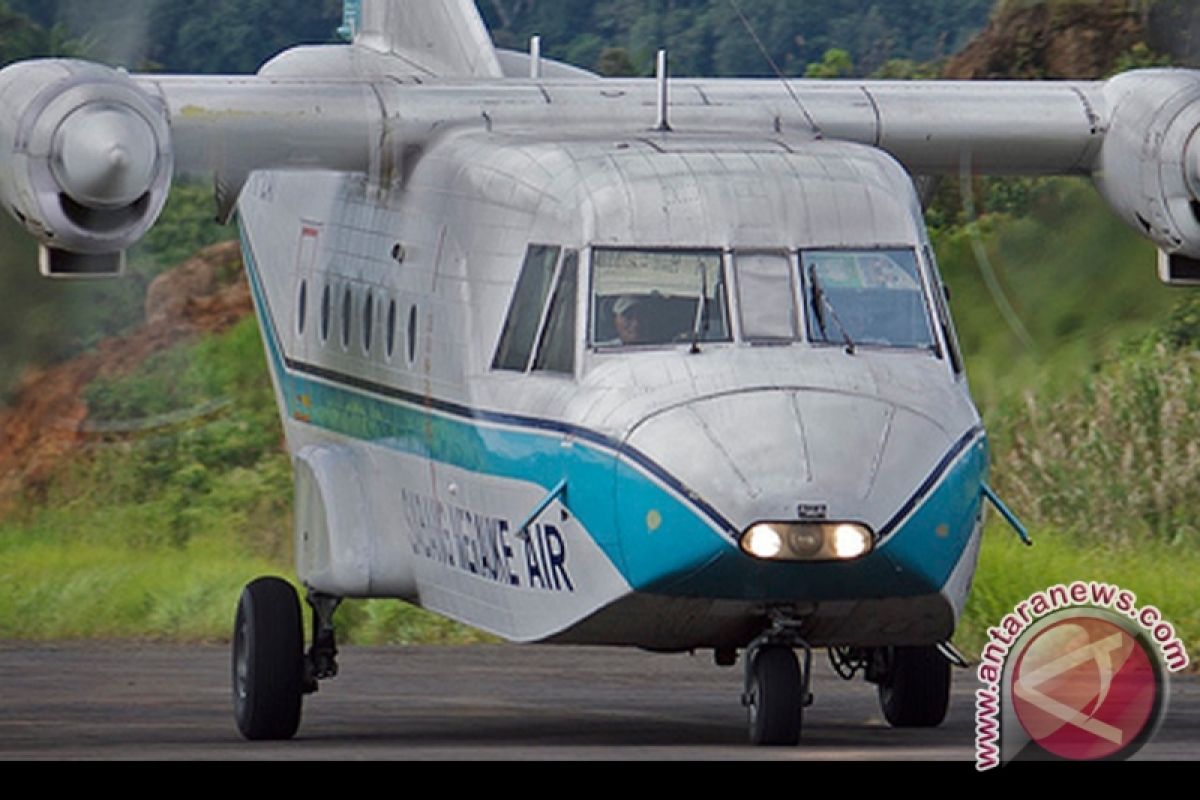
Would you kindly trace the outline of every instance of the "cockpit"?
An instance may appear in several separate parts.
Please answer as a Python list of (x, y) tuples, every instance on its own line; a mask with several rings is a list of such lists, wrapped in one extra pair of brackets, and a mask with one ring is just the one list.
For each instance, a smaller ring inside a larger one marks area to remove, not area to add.
[[(714, 345), (787, 346), (839, 347), (854, 355), (860, 349), (923, 351), (938, 358), (949, 348), (956, 371), (959, 367), (941, 288), (929, 252), (907, 247), (781, 250), (734, 250), (669, 248), (595, 247), (584, 251), (537, 245), (529, 247), (493, 362), (493, 369), (574, 374), (576, 353), (590, 352), (601, 358), (650, 350), (682, 348), (694, 353)], [(575, 324), (579, 315), (586, 315), (586, 324)]]

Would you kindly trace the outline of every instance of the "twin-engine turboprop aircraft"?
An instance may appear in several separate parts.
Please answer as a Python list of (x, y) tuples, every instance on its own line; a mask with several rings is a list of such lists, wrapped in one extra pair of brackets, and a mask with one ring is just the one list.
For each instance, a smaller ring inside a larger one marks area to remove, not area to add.
[(1133, 72), (1102, 83), (906, 83), (698, 80), (604, 80), (538, 57), (496, 50), (470, 1), (367, 0), (347, 4), (348, 45), (291, 49), (248, 78), (140, 76), (68, 59), (18, 63), (0, 72), (0, 200), (40, 243), (43, 274), (68, 278), (119, 273), (125, 251), (155, 223), (175, 174), (212, 179), (221, 216), (239, 216), (245, 257), (296, 480), (296, 562), (316, 624), (306, 649), (297, 593), (279, 578), (249, 584), (237, 610), (233, 672), (237, 723), (248, 738), (290, 738), (299, 727), (302, 696), (337, 671), (331, 619), (341, 598), (400, 598), (516, 642), (629, 645), (660, 651), (710, 649), (724, 666), (744, 658), (751, 739), (758, 743), (796, 743), (808, 702), (813, 647), (828, 648), (837, 671), (877, 683), (885, 716), (895, 726), (938, 725), (948, 708), (952, 636), (974, 575), (987, 470), (987, 440), (971, 398), (913, 178), (951, 172), (1091, 175), (1117, 214), (1159, 246), (1165, 281), (1200, 281), (1200, 74), (1184, 71)]

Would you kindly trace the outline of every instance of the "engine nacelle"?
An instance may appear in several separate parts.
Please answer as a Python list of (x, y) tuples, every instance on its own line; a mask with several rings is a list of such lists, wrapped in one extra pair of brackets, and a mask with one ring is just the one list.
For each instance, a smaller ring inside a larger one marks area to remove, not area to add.
[(9, 212), (43, 245), (42, 272), (56, 277), (103, 274), (119, 271), (124, 251), (141, 239), (158, 218), (168, 195), (174, 168), (168, 114), (160, 101), (137, 86), (124, 72), (69, 59), (19, 63), (0, 71), (0, 198)]
[(1191, 282), (1182, 278), (1190, 263), (1200, 261), (1200, 73), (1178, 70), (1150, 70), (1119, 75), (1108, 82), (1103, 93), (1109, 108), (1109, 126), (1094, 176), (1099, 191), (1126, 222), (1159, 246), (1162, 277), (1169, 282)]

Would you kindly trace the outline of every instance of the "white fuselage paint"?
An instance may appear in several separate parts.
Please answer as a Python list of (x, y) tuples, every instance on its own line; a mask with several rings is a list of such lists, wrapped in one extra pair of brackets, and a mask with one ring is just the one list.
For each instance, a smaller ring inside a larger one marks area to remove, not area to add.
[[(724, 557), (739, 557), (735, 534), (755, 521), (793, 518), (799, 503), (820, 503), (834, 519), (858, 519), (880, 530), (897, 514), (951, 447), (980, 424), (961, 375), (935, 354), (794, 344), (780, 348), (714, 343), (691, 355), (685, 345), (620, 355), (584, 346), (589, 314), (588, 248), (595, 246), (704, 247), (726, 251), (907, 247), (924, 254), (927, 241), (909, 177), (876, 149), (838, 143), (627, 138), (555, 140), (471, 132), (451, 135), (423, 155), (404, 187), (382, 191), (360, 175), (263, 171), (251, 177), (239, 210), (273, 363), (289, 449), (297, 459), (313, 459), (317, 481), (353, 483), (364, 510), (328, 509), (321, 547), (304, 541), (308, 505), (297, 502), (299, 576), (320, 592), (345, 596), (402, 598), (512, 640), (607, 641), (667, 647), (720, 642), (743, 635), (768, 603), (744, 597), (677, 598), (663, 585), (704, 571), (705, 563), (663, 564), (662, 530), (624, 518), (653, 520), (659, 507), (632, 510), (647, 489), (682, 507), (701, 501), (716, 513), (698, 516)], [(581, 251), (575, 376), (492, 370), (490, 366), (527, 247), (533, 243), (557, 245)], [(895, 599), (892, 609), (919, 608), (919, 621), (895, 633), (873, 623), (874, 595), (796, 601), (830, 640), (924, 640), (944, 639), (961, 609), (972, 567), (957, 558), (951, 598), (936, 585), (920, 597)], [(560, 479), (568, 486), (523, 533), (517, 529)], [(661, 593), (660, 611), (607, 623), (606, 609), (653, 608)], [(708, 623), (695, 621), (695, 602), (726, 604)], [(324, 506), (356, 502), (354, 491), (325, 489)], [(587, 528), (575, 508), (608, 500), (611, 517), (590, 511)], [(931, 266), (921, 257), (927, 295), (939, 285)], [(662, 628), (679, 617), (679, 638)], [(622, 469), (640, 477), (623, 483)]]

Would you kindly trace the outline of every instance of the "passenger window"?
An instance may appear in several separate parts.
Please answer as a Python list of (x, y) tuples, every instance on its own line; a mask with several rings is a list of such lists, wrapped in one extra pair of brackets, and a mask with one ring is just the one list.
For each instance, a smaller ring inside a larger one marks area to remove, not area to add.
[(910, 250), (816, 251), (803, 253), (801, 261), (808, 316), (808, 334), (812, 342), (853, 347), (859, 345), (934, 349), (934, 340), (915, 252)]
[(791, 342), (799, 339), (792, 278), (793, 272), (792, 261), (787, 254), (757, 254), (737, 253), (735, 257), (743, 339), (753, 343)]
[(410, 307), (410, 311), (407, 328), (407, 340), (408, 360), (410, 367), (415, 363), (416, 349), (417, 323), (417, 307), (414, 305)]
[(557, 285), (554, 292), (534, 369), (559, 373), (574, 374), (574, 361), (576, 337), (576, 316), (578, 273), (578, 252), (570, 250), (564, 255)]
[(351, 332), (352, 296), (351, 288), (347, 287), (344, 291), (342, 309), (341, 344), (344, 349), (348, 349), (350, 344)]
[(307, 303), (307, 280), (302, 280), (300, 284), (298, 303), (297, 330), (299, 335), (303, 336), (306, 325)]
[(493, 363), (493, 369), (526, 371), (543, 319), (543, 313), (560, 252), (558, 247), (534, 245), (529, 248), (513, 297)]
[(393, 298), (389, 303), (387, 319), (386, 348), (386, 354), (388, 359), (392, 358), (394, 354), (397, 329), (397, 306), (396, 302)]
[(370, 354), (373, 336), (374, 310), (375, 304), (373, 292), (368, 291), (365, 300), (363, 318), (363, 348), (366, 353)]
[(721, 342), (730, 340), (726, 295), (721, 253), (717, 251), (659, 251), (624, 249), (598, 249), (594, 252), (591, 344), (601, 348), (679, 344), (691, 342)]
[(321, 343), (324, 344), (328, 341), (330, 330), (331, 304), (331, 290), (329, 286), (325, 285), (323, 290), (321, 306), (321, 316), (320, 331)]

